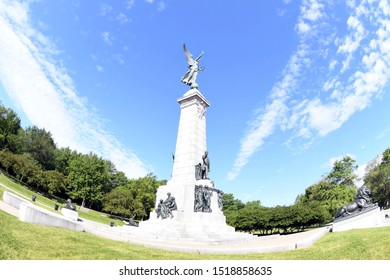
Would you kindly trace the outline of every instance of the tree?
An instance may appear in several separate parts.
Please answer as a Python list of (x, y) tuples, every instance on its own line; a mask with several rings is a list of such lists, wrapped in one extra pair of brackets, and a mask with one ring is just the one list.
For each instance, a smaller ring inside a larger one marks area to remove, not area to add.
[(146, 214), (143, 218), (147, 218), (150, 212), (155, 206), (156, 195), (157, 189), (161, 184), (163, 182), (158, 181), (154, 175), (150, 173), (144, 177), (136, 179), (128, 180), (128, 188), (133, 192), (133, 197), (142, 203), (144, 210)]
[(14, 155), (15, 157), (15, 161), (13, 166), (12, 167), (16, 175), (20, 181), (30, 184), (33, 187), (37, 188), (41, 187), (42, 171), (40, 167), (30, 154), (26, 153), (23, 154), (19, 155), (18, 154)]
[(6, 108), (0, 103), (0, 149), (9, 148), (7, 149), (13, 150), (12, 143), (11, 145), (11, 140), (12, 136), (16, 135), (21, 127), (20, 126), (20, 119), (16, 113), (12, 109)]
[(7, 148), (11, 150), (12, 150), (12, 145), (10, 145), (10, 140), (12, 136), (17, 134), (19, 129), (21, 128), (20, 123), (20, 119), (17, 115), (12, 109), (6, 108), (0, 103), (0, 149)]
[(381, 165), (384, 166), (390, 165), (390, 148), (387, 148), (383, 153), (382, 162), (381, 160)]
[(15, 156), (13, 153), (6, 149), (2, 150), (0, 150), (0, 163), (5, 169), (7, 173), (10, 173), (10, 168), (13, 167), (16, 161)]
[(237, 199), (235, 199), (233, 194), (228, 193), (224, 193), (226, 194), (223, 194), (223, 212), (226, 217), (226, 221), (228, 225), (235, 227), (237, 227), (238, 218), (238, 211), (241, 209), (245, 207), (245, 205), (241, 200)]
[(343, 159), (335, 161), (333, 167), (331, 171), (325, 178), (325, 180), (333, 184), (349, 186), (355, 186), (355, 182), (354, 181), (359, 177), (354, 173), (358, 166), (354, 164), (356, 161), (349, 156), (344, 156)]
[(371, 170), (367, 173), (364, 179), (365, 184), (371, 189), (373, 201), (377, 202), (380, 207), (388, 207), (390, 204), (390, 147), (384, 151), (382, 159), (380, 164)]
[(52, 137), (51, 133), (43, 129), (34, 126), (26, 129), (25, 131), (21, 130), (19, 134), (19, 153), (30, 153), (37, 162), (46, 170), (54, 170), (54, 165), (56, 146)]
[(78, 155), (78, 153), (77, 152), (72, 150), (68, 147), (64, 148), (56, 149), (54, 153), (54, 165), (55, 169), (66, 176), (68, 176), (69, 172), (69, 167), (71, 160), (75, 159)]
[(43, 176), (42, 183), (45, 188), (49, 194), (53, 195), (57, 195), (62, 194), (66, 191), (66, 184), (67, 178), (60, 172), (56, 170), (51, 170), (43, 172)]
[(70, 192), (69, 193), (72, 199), (81, 199), (83, 207), (87, 205), (90, 207), (93, 205), (100, 206), (102, 200), (103, 194), (102, 190), (106, 188), (107, 184), (109, 184), (109, 168), (104, 160), (93, 153), (83, 154), (79, 155), (70, 161), (68, 180)]
[(244, 207), (240, 208), (237, 212), (237, 214), (235, 218), (235, 226), (237, 230), (241, 230), (251, 232), (255, 231), (260, 229), (259, 225), (262, 218), (262, 214), (264, 207), (262, 206), (261, 205), (260, 201), (253, 201), (245, 203)]
[(113, 162), (107, 160), (106, 163), (109, 169), (110, 184), (108, 186), (109, 189), (103, 191), (105, 192), (109, 192), (119, 186), (127, 186), (128, 182), (128, 178), (126, 177), (124, 172), (120, 171), (117, 170)]
[(138, 200), (133, 197), (132, 191), (125, 187), (119, 186), (108, 193), (104, 196), (103, 203), (103, 210), (111, 214), (125, 217), (138, 218), (143, 218), (146, 214), (143, 207), (142, 203)]
[(356, 187), (352, 186), (348, 186), (335, 184), (322, 179), (319, 183), (312, 185), (306, 189), (304, 195), (300, 197), (297, 203), (301, 203), (306, 204), (311, 203), (315, 203), (324, 207), (328, 214), (326, 218), (329, 222), (341, 206), (354, 200), (356, 193)]
[(357, 192), (356, 187), (354, 183), (358, 176), (354, 173), (358, 165), (354, 165), (355, 160), (348, 156), (345, 156), (342, 160), (336, 161), (330, 173), (324, 177), (324, 179), (317, 183), (310, 186), (306, 189), (304, 194), (297, 197), (296, 203), (304, 203), (302, 204), (314, 203), (325, 208), (328, 214), (325, 218), (328, 222), (332, 219), (337, 211), (341, 206), (354, 200)]

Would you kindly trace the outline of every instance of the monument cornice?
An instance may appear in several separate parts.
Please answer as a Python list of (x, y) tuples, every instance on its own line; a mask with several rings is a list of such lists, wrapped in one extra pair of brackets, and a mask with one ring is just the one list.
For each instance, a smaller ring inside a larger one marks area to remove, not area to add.
[(191, 89), (185, 93), (182, 97), (178, 98), (177, 102), (181, 105), (193, 100), (197, 99), (201, 101), (205, 104), (205, 107), (209, 107), (210, 106), (210, 102), (203, 96), (199, 90), (194, 88), (195, 89)]

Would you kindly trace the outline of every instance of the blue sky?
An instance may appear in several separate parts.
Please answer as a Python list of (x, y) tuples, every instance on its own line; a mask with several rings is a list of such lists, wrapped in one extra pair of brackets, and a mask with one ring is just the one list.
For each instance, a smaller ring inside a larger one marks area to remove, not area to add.
[(205, 51), (200, 64), (206, 68), (198, 76), (199, 89), (211, 104), (207, 112), (207, 143), (211, 164), (211, 178), (218, 188), (244, 201), (259, 200), (266, 206), (293, 204), (296, 197), (330, 170), (333, 162), (346, 155), (353, 156), (362, 171), (367, 163), (390, 146), (390, 87), (390, 5), (388, 1), (324, 1), (316, 0), (228, 1), (184, 0), (52, 1), (4, 1), (0, 2), (0, 98), (5, 106), (13, 108), (21, 117), (23, 126), (36, 125), (51, 131), (58, 147), (70, 147), (84, 153), (91, 151), (111, 160), (130, 177), (140, 177), (152, 171), (159, 179), (169, 179), (172, 169), (171, 154), (175, 149), (180, 110), (177, 100), (190, 88), (179, 81), (187, 69), (182, 43), (195, 56)]

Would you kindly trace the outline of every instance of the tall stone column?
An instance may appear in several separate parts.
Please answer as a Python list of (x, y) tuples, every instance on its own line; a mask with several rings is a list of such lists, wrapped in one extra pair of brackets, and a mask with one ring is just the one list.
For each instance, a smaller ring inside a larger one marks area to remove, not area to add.
[(178, 131), (172, 177), (172, 183), (182, 183), (180, 184), (193, 183), (195, 180), (195, 165), (202, 162), (202, 157), (207, 149), (206, 140), (206, 109), (211, 105), (197, 89), (191, 89), (178, 99), (178, 103), (180, 104), (181, 112)]

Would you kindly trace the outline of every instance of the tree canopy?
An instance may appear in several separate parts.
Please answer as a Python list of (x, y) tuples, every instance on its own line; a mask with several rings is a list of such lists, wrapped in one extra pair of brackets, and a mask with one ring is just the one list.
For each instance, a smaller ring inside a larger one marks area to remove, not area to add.
[(380, 164), (375, 167), (368, 172), (365, 177), (364, 181), (367, 186), (371, 189), (373, 201), (378, 203), (379, 206), (384, 207), (390, 207), (390, 147), (383, 152), (383, 156)]

